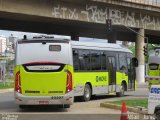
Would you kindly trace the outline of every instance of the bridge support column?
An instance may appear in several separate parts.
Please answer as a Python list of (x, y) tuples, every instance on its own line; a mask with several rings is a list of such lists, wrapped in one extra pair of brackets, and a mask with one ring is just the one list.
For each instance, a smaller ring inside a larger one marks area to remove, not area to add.
[[(144, 36), (145, 36), (144, 29), (143, 30), (142, 28), (138, 30), (138, 32), (140, 35), (137, 34), (136, 41), (136, 56), (138, 60), (139, 64), (139, 65), (136, 69), (136, 77), (137, 83), (139, 83), (140, 84), (145, 82), (144, 78), (145, 74), (145, 72), (144, 65), (145, 67), (144, 63), (145, 65), (144, 60), (144, 51), (143, 53), (144, 41), (145, 41), (144, 37), (141, 37)], [(141, 34), (142, 36), (140, 36)]]

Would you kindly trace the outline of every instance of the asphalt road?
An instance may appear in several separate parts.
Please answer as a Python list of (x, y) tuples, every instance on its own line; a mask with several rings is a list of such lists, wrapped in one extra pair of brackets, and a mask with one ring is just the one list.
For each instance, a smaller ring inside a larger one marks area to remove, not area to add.
[(103, 108), (100, 107), (100, 103), (102, 102), (109, 101), (113, 101), (119, 99), (125, 99), (142, 98), (146, 98), (148, 95), (148, 89), (146, 88), (138, 88), (137, 91), (133, 92), (127, 92), (125, 96), (125, 97), (118, 98), (114, 96), (97, 96), (90, 101), (88, 102), (81, 102), (77, 100), (75, 100), (75, 102), (71, 107), (70, 109), (63, 109), (52, 107), (47, 107), (43, 106), (30, 108), (31, 109), (21, 110), (18, 108), (19, 107), (15, 105), (14, 100), (14, 96), (13, 92), (1, 93), (0, 94), (0, 120), (7, 120), (6, 118), (17, 120), (64, 120), (62, 119), (69, 120), (91, 120), (89, 119), (96, 120), (106, 120), (104, 119), (111, 120), (119, 120), (121, 111)]

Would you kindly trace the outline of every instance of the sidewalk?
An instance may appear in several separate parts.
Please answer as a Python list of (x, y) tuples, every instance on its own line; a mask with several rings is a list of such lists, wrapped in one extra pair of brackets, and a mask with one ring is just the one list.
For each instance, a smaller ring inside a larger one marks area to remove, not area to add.
[(4, 81), (6, 82), (0, 81), (0, 93), (12, 92), (14, 89), (14, 81), (12, 79), (12, 81), (7, 79), (7, 80)]
[(0, 93), (12, 92), (14, 89), (15, 88), (10, 88), (6, 89), (0, 89)]
[(144, 82), (146, 83), (137, 83), (136, 86), (138, 88), (148, 88), (148, 82)]

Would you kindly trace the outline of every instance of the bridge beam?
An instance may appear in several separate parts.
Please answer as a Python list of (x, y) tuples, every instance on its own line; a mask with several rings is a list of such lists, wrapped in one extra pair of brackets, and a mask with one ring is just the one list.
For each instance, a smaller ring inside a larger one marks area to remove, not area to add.
[[(136, 56), (139, 62), (139, 64), (137, 68), (136, 69), (136, 77), (137, 83), (144, 83), (144, 77), (145, 73), (144, 70), (145, 72), (144, 66), (145, 62), (144, 64), (144, 54), (143, 49), (145, 40), (144, 37), (141, 37), (143, 36), (146, 35), (144, 34), (144, 30), (145, 29), (141, 28), (138, 30), (139, 35), (137, 33), (136, 44)], [(142, 36), (141, 35), (140, 37), (141, 34)]]
[[(159, 35), (160, 27), (160, 7), (153, 7), (146, 5), (117, 0), (83, 0), (79, 1), (71, 0), (34, 0), (30, 1), (24, 0), (1, 0), (0, 5), (0, 29), (21, 31), (28, 32), (33, 32), (50, 34), (54, 34), (71, 36), (78, 33), (78, 36), (83, 37), (87, 37), (104, 39), (108, 38), (109, 42), (116, 43), (115, 38), (117, 38), (116, 40), (126, 41), (130, 41), (135, 42), (135, 35), (131, 32), (126, 30), (124, 26), (133, 28), (134, 29), (144, 28), (147, 37), (150, 43), (160, 43), (159, 38), (160, 40), (160, 33)], [(112, 19), (113, 30), (117, 31), (116, 35), (107, 36), (106, 27), (106, 19)], [(76, 40), (76, 34), (73, 40)]]

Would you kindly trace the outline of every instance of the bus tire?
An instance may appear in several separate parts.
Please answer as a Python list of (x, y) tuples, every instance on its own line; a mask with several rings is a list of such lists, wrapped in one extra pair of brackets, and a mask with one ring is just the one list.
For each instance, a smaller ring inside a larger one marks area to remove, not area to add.
[(21, 109), (25, 109), (29, 107), (25, 105), (24, 105), (19, 105), (20, 110)]
[(65, 104), (64, 107), (65, 108), (70, 108), (70, 105), (69, 104)]
[(116, 95), (118, 97), (123, 97), (124, 96), (125, 86), (122, 82), (121, 87), (121, 88), (120, 92), (117, 92)]
[(160, 109), (158, 109), (157, 111), (156, 109), (155, 116), (155, 120), (160, 120)]
[(85, 101), (86, 102), (90, 100), (91, 96), (91, 88), (89, 84), (86, 84), (84, 88), (84, 93), (82, 97), (82, 101)]

